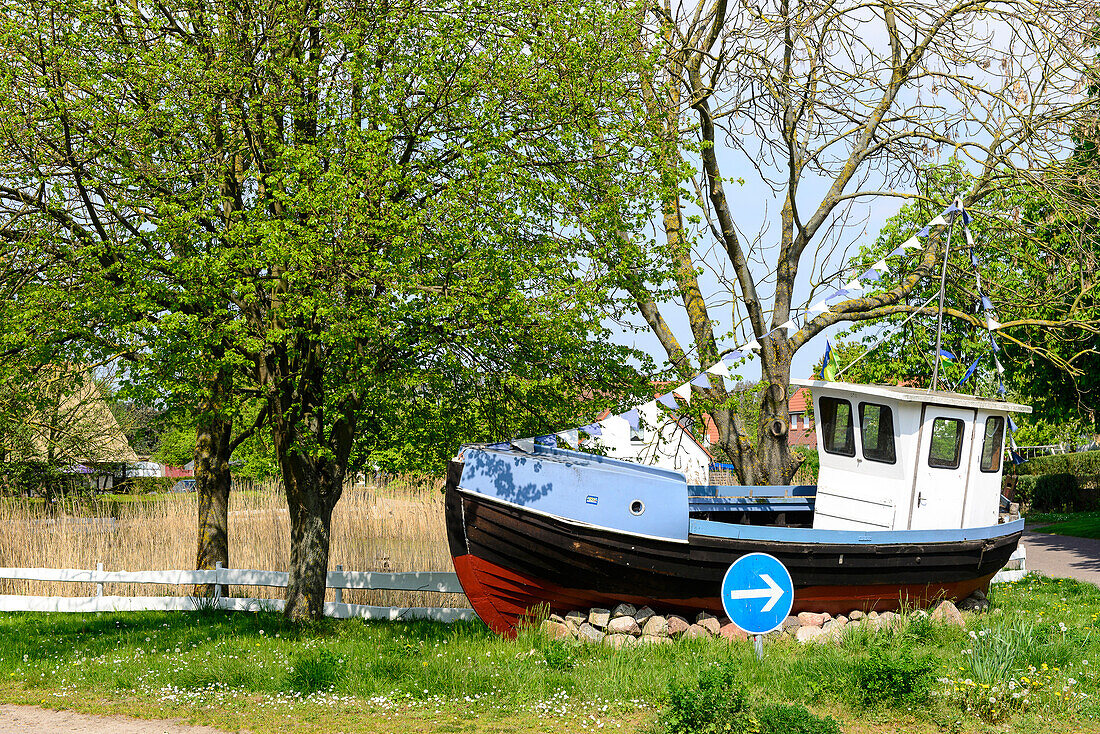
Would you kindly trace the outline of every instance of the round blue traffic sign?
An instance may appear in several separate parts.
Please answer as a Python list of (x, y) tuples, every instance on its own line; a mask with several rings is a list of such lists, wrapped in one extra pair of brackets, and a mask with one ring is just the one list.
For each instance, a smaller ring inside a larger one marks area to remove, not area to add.
[(794, 597), (793, 583), (789, 572), (779, 560), (765, 553), (750, 553), (739, 558), (728, 569), (722, 581), (721, 596), (723, 607), (730, 620), (748, 634), (763, 635), (779, 627), (791, 611)]

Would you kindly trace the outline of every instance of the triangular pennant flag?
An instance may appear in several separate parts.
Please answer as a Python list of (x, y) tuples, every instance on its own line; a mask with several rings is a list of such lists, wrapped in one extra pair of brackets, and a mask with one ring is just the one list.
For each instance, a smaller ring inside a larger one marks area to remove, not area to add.
[(1010, 414), (1007, 418), (1009, 428), (1013, 433), (1018, 431), (1018, 427), (1013, 420)]
[(690, 384), (705, 389), (709, 389), (711, 386), (711, 382), (707, 374), (704, 372), (695, 377)]
[(647, 428), (654, 428), (662, 421), (662, 414), (657, 405), (657, 400), (646, 402), (638, 408), (639, 413)]
[(557, 438), (552, 434), (540, 436), (535, 438), (535, 442), (536, 444), (557, 448)]
[(993, 356), (993, 366), (997, 371), (997, 375), (1003, 375), (1005, 372), (1005, 365), (1001, 364), (1001, 360), (997, 359), (997, 355), (995, 353)]
[(863, 286), (857, 279), (853, 279), (843, 286), (843, 290), (854, 292), (858, 292), (864, 290)]
[(738, 348), (739, 351), (752, 351), (759, 350), (761, 347), (760, 343), (755, 339)]
[(941, 216), (947, 214), (954, 212), (959, 210), (960, 208), (959, 204), (957, 200), (955, 200), (944, 210)]
[(599, 424), (594, 422), (580, 427), (579, 430), (583, 431), (590, 436), (601, 436), (603, 432)]
[(955, 361), (955, 355), (949, 351), (941, 348), (939, 351), (939, 357), (948, 361)]
[(999, 352), (1000, 348), (995, 339), (992, 332), (987, 332), (989, 336), (989, 340), (994, 352)]
[(858, 276), (857, 280), (871, 282), (875, 282), (881, 278), (881, 273), (872, 268)]
[(825, 297), (827, 301), (832, 301), (836, 299), (841, 299), (845, 298), (849, 295), (849, 291), (843, 288), (839, 289), (830, 295)]
[(1002, 324), (994, 319), (989, 313), (986, 313), (986, 324), (989, 330), (992, 331), (1002, 328)]
[(558, 432), (555, 435), (570, 448), (578, 448), (578, 429), (569, 429), (569, 430)]
[(999, 381), (998, 386), (998, 393), (1003, 397), (1006, 393), (1006, 389), (1003, 383)]
[(676, 410), (679, 406), (671, 392), (659, 397), (656, 402), (672, 410)]
[(797, 331), (799, 327), (797, 325), (793, 319), (786, 322), (778, 327), (776, 328), (787, 330), (788, 335), (790, 335), (791, 331)]
[(827, 299), (823, 299), (812, 305), (808, 309), (811, 314), (816, 313), (821, 313), (829, 311), (829, 307), (825, 304)]
[(976, 371), (982, 357), (979, 357), (970, 365), (961, 379), (958, 384), (960, 386), (968, 380), (974, 373)]
[(981, 305), (983, 310), (989, 311), (993, 310), (993, 305), (990, 299), (982, 293), (981, 298)]
[(640, 422), (638, 410), (636, 409), (632, 409), (619, 416), (629, 424), (631, 428), (637, 430)]
[(968, 247), (973, 248), (974, 246), (974, 242), (973, 238), (969, 229), (964, 229), (965, 236)]
[(735, 349), (723, 356), (723, 360), (727, 362), (734, 362), (740, 359), (745, 356), (743, 353), (736, 349)]
[(915, 236), (905, 241), (900, 247), (903, 252), (909, 249), (921, 249), (924, 247)]
[(945, 226), (947, 223), (943, 216), (939, 215), (929, 223), (928, 227), (935, 226)]
[(890, 271), (884, 259), (877, 262), (871, 266), (871, 269), (877, 271), (881, 273), (886, 273)]
[(673, 391), (677, 397), (684, 401), (685, 404), (690, 404), (692, 391), (690, 382), (685, 382)]
[(962, 211), (961, 215), (964, 226), (969, 224), (973, 220), (966, 209), (962, 207)]
[(916, 236), (921, 238), (926, 237), (930, 234), (931, 225), (927, 225), (919, 231)]
[(729, 369), (723, 361), (718, 361), (705, 371), (709, 374), (717, 375), (723, 377), (729, 377), (730, 375)]

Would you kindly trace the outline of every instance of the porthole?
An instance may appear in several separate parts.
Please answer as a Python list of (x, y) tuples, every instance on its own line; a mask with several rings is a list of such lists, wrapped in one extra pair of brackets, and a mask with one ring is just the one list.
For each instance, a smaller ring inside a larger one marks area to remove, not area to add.
[(637, 499), (630, 504), (630, 511), (633, 515), (638, 516), (644, 513), (645, 507), (644, 503), (641, 500)]

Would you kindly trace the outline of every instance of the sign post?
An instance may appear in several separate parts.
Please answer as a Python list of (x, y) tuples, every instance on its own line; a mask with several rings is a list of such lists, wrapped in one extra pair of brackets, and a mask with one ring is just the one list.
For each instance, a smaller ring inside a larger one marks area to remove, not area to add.
[(728, 569), (722, 581), (721, 596), (723, 607), (729, 619), (742, 630), (754, 636), (755, 646), (759, 658), (763, 655), (762, 636), (780, 627), (792, 609), (794, 594), (792, 578), (784, 565), (777, 559), (765, 553), (750, 553), (739, 558)]

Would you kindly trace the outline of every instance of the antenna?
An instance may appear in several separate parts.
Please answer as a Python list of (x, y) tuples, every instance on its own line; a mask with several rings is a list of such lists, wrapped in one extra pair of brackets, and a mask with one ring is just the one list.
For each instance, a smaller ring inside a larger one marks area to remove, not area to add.
[[(936, 335), (936, 346), (934, 354), (934, 361), (932, 381), (929, 390), (936, 390), (938, 385), (938, 374), (941, 357), (942, 341), (942, 326), (945, 292), (946, 270), (954, 224), (958, 216), (953, 212), (945, 244), (939, 294)], [(958, 206), (958, 199), (953, 202)]]

